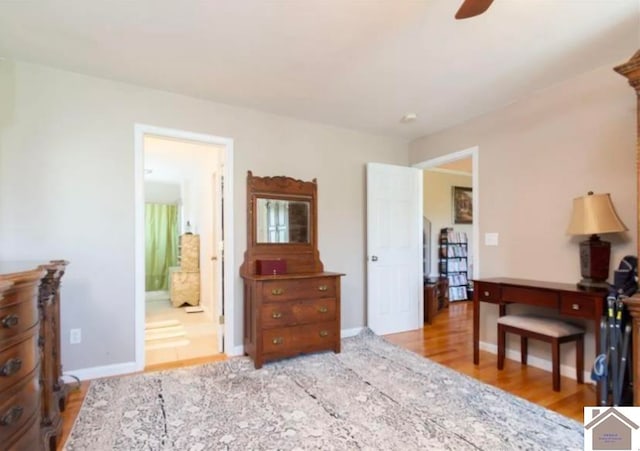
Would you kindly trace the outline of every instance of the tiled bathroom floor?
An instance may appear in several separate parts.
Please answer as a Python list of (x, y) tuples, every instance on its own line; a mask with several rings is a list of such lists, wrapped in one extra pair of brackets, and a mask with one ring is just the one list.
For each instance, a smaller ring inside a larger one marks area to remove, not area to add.
[[(177, 308), (172, 306), (169, 300), (168, 293), (159, 292), (147, 293), (145, 321), (148, 329), (153, 329), (146, 336), (154, 335), (156, 338), (152, 340), (145, 340), (145, 366), (154, 365), (216, 355), (218, 354), (217, 331), (217, 324), (207, 318), (205, 312), (195, 313), (187, 313), (184, 307)], [(161, 338), (163, 334), (168, 337)]]

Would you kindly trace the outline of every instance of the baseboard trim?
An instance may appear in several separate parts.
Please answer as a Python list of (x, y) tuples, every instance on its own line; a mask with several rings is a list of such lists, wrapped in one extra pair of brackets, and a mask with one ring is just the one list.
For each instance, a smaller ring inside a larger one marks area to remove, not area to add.
[(364, 328), (365, 327), (359, 327), (355, 328), (347, 329), (342, 329), (341, 332), (341, 338), (347, 338), (355, 336), (359, 334)]
[(138, 372), (136, 362), (126, 362), (124, 363), (80, 369), (65, 371), (62, 376), (71, 376), (76, 377), (82, 381), (122, 375)]
[[(552, 366), (549, 360), (534, 356), (529, 355), (527, 359), (527, 365), (531, 366), (550, 372), (552, 371)], [(576, 370), (574, 366), (561, 364), (560, 370), (561, 376), (576, 380)], [(497, 345), (492, 343), (481, 342), (479, 344), (480, 349), (497, 355)], [(515, 361), (520, 362), (521, 355), (519, 350), (507, 349), (506, 352), (506, 358)], [(585, 383), (596, 384), (591, 379), (591, 374), (590, 369), (584, 371), (583, 377)]]
[(233, 347), (225, 352), (225, 354), (229, 357), (243, 356), (244, 354), (244, 345), (240, 345)]

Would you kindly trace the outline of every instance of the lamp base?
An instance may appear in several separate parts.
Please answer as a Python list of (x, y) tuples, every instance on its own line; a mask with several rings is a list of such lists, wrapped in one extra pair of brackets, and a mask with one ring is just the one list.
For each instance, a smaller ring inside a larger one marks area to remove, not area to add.
[(609, 284), (605, 281), (596, 280), (588, 278), (585, 278), (578, 282), (576, 286), (580, 289), (589, 291), (592, 290), (606, 290), (610, 288)]
[(602, 240), (595, 234), (587, 240), (580, 242), (580, 260), (582, 280), (577, 284), (578, 288), (587, 290), (598, 289), (609, 289), (607, 281), (609, 274), (610, 248), (610, 243)]

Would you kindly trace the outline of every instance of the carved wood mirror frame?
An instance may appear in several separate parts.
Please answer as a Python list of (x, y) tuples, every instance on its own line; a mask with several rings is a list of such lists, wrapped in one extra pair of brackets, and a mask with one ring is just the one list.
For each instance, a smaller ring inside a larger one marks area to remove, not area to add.
[[(287, 269), (286, 274), (312, 273), (323, 272), (323, 265), (320, 259), (317, 245), (318, 241), (317, 224), (317, 182), (314, 178), (310, 183), (284, 176), (268, 177), (262, 177), (254, 176), (250, 170), (247, 174), (247, 247), (244, 257), (244, 261), (240, 269), (241, 276), (256, 275), (256, 260), (274, 260), (281, 259), (286, 261)], [(257, 238), (257, 220), (256, 211), (258, 198), (265, 198), (309, 202), (309, 212), (308, 231), (309, 239), (307, 243), (258, 243)]]

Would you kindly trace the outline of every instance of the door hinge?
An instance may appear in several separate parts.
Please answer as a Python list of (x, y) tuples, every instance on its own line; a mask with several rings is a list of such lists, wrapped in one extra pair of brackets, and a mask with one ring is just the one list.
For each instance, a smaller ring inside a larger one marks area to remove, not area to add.
[(219, 324), (223, 325), (224, 323), (225, 325), (224, 320), (224, 315), (220, 315), (219, 318)]

